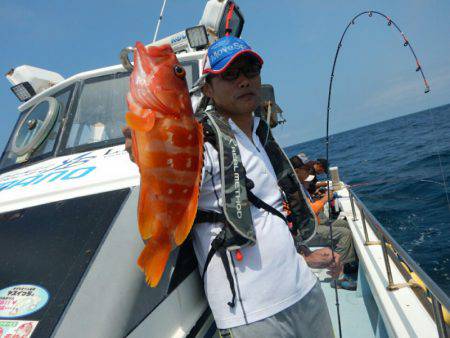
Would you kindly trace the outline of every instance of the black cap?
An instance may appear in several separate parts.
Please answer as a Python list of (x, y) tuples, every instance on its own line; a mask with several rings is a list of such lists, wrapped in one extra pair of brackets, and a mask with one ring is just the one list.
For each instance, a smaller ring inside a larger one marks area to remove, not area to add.
[(296, 169), (303, 167), (304, 165), (303, 161), (296, 155), (289, 159), (291, 163), (295, 170)]

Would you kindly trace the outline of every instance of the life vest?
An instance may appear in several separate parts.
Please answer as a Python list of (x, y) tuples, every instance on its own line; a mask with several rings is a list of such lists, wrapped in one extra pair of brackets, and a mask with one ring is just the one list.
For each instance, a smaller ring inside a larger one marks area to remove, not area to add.
[(289, 227), (297, 247), (309, 241), (315, 234), (317, 223), (314, 212), (308, 202), (305, 193), (287, 156), (274, 139), (267, 123), (261, 119), (256, 132), (266, 152), (273, 167), (284, 202), (289, 212), (287, 217), (283, 214), (254, 195), (251, 190), (254, 186), (253, 182), (247, 177), (241, 158), (237, 141), (229, 124), (222, 116), (214, 111), (205, 111), (199, 117), (204, 133), (204, 141), (210, 143), (218, 151), (219, 157), (221, 180), (222, 213), (198, 210), (195, 223), (213, 222), (220, 222), (224, 223), (223, 229), (213, 241), (202, 274), (203, 279), (208, 265), (215, 253), (219, 253), (225, 268), (227, 276), (233, 296), (232, 302), (227, 303), (233, 308), (235, 304), (235, 297), (234, 282), (226, 255), (227, 251), (235, 251), (237, 260), (242, 256), (239, 249), (255, 244), (256, 240), (250, 207), (252, 203), (256, 207), (267, 211), (283, 219)]

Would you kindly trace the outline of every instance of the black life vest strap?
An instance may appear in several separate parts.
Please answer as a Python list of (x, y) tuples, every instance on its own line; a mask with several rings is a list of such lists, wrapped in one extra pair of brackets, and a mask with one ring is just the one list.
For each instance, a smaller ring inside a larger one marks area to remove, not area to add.
[[(220, 257), (226, 273), (227, 279), (229, 283), (232, 294), (232, 300), (227, 303), (231, 308), (235, 306), (236, 293), (233, 279), (230, 266), (227, 255), (227, 251), (225, 245), (225, 229), (223, 228), (219, 234), (215, 237), (211, 244), (211, 248), (208, 253), (203, 270), (201, 277), (203, 281), (210, 262), (217, 251)], [(223, 222), (227, 227), (226, 219), (223, 213), (222, 214), (215, 212), (198, 210), (196, 218), (194, 223), (212, 222), (210, 223), (219, 222)]]
[(212, 211), (208, 211), (198, 210), (194, 221), (194, 224), (201, 223), (216, 223), (218, 222), (225, 223), (226, 221), (225, 215), (223, 213), (219, 213)]
[[(234, 307), (236, 295), (234, 284), (230, 266), (226, 252), (227, 252), (225, 245), (225, 229), (223, 228), (219, 234), (214, 239), (211, 244), (211, 248), (208, 253), (201, 277), (203, 280), (211, 260), (217, 251), (222, 261), (230, 287), (233, 296), (232, 301), (227, 303), (230, 307)], [(250, 189), (255, 185), (250, 179), (246, 178), (247, 182), (247, 199), (257, 208), (266, 210), (274, 215), (280, 217), (287, 225), (288, 221), (287, 218), (279, 211), (266, 203), (255, 195), (253, 193)], [(224, 214), (211, 211), (198, 210), (194, 223), (214, 223), (219, 222), (224, 224), (224, 228), (229, 225)]]
[(247, 189), (247, 196), (249, 201), (256, 207), (260, 209), (263, 209), (272, 214), (281, 218), (286, 224), (288, 223), (288, 219), (279, 211), (266, 203), (255, 195), (253, 193), (251, 190)]

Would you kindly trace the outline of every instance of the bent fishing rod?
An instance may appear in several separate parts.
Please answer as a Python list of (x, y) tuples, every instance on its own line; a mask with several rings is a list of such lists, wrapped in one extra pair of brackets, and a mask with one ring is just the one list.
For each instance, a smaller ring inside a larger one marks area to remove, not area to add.
[[(335, 53), (329, 85), (327, 108), (326, 115), (327, 115), (326, 122), (326, 159), (329, 164), (329, 122), (330, 116), (331, 96), (335, 70), (337, 59), (342, 46), (343, 39), (351, 26), (355, 25), (357, 19), (362, 16), (367, 14), (369, 18), (377, 15), (383, 17), (386, 21), (388, 26), (394, 27), (400, 34), (403, 40), (403, 46), (409, 48), (416, 62), (416, 72), (420, 72), (424, 83), (425, 88), (424, 92), (427, 93), (430, 91), (430, 87), (424, 73), (421, 65), (408, 38), (406, 36), (396, 23), (388, 16), (380, 12), (371, 10), (369, 11), (363, 11), (352, 18), (347, 25), (340, 39)], [(334, 281), (335, 285), (335, 295), (338, 321), (339, 337), (342, 338), (342, 332), (339, 302), (337, 287), (337, 278), (336, 276)], [(329, 217), (326, 224), (330, 227), (330, 236), (333, 262), (335, 258), (334, 254), (333, 225)], [(326, 170), (327, 178), (327, 188), (328, 201), (331, 201), (330, 182), (330, 177), (329, 170)]]

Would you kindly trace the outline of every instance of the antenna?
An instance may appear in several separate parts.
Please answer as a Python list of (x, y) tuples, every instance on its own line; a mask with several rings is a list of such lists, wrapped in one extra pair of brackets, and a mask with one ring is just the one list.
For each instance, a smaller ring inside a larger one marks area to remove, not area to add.
[(166, 0), (163, 0), (163, 2), (160, 14), (158, 19), (156, 28), (153, 39), (153, 42), (157, 41), (156, 40), (160, 25), (160, 24), (162, 20), (165, 7), (166, 3)]

